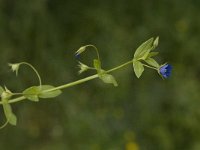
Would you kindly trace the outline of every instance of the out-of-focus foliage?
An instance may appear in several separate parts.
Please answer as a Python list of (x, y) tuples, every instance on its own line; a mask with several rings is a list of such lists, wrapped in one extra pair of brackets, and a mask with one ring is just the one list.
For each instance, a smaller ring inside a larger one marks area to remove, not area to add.
[[(37, 83), (37, 78), (31, 76), (32, 72), (28, 69), (19, 70), (18, 78), (7, 68), (7, 63), (26, 61), (34, 65), (41, 74), (44, 84), (58, 85), (84, 77), (85, 75), (78, 76), (76, 67), (77, 63), (73, 56), (75, 52), (81, 45), (94, 44), (99, 48), (104, 68), (110, 68), (132, 58), (135, 49), (144, 41), (153, 36), (160, 35), (160, 43), (157, 49), (161, 55), (160, 62), (169, 61), (173, 66), (173, 73), (171, 79), (162, 81), (155, 71), (145, 71), (141, 79), (136, 79), (131, 66), (121, 71), (114, 73), (119, 85), (116, 89), (110, 85), (106, 85), (97, 80), (91, 81), (86, 84), (64, 90), (63, 94), (58, 98), (35, 103), (27, 101), (13, 106), (13, 110), (18, 117), (18, 127), (9, 126), (0, 131), (0, 150), (11, 150), (16, 149), (27, 150), (127, 150), (200, 150), (200, 145), (200, 60), (200, 19), (200, 2), (196, 0), (157, 0), (153, 1), (141, 0), (90, 0), (86, 1), (76, 0), (72, 1), (66, 0), (0, 0), (0, 84), (6, 86), (15, 91), (19, 91)], [(93, 52), (84, 54), (84, 61), (89, 62)], [(4, 118), (1, 117), (2, 124)]]

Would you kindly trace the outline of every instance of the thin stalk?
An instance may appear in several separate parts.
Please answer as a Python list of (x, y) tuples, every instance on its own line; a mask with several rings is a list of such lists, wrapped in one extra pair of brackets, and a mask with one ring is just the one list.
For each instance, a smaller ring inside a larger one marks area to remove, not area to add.
[(106, 71), (106, 73), (109, 73), (119, 69), (123, 67), (132, 63), (133, 63), (133, 60), (132, 60), (130, 61), (129, 61), (125, 63), (124, 63), (121, 65)]
[(59, 90), (70, 87), (76, 85), (80, 84), (87, 81), (94, 79), (98, 77), (98, 74), (96, 74), (91, 76), (90, 76), (76, 81), (68, 83), (69, 84), (65, 84), (51, 89), (43, 91), (44, 93), (53, 91), (58, 90)]
[(89, 44), (90, 45), (86, 45), (86, 47), (93, 47), (95, 50), (96, 51), (98, 60), (100, 60), (100, 58), (98, 50), (96, 46)]
[(155, 70), (158, 71), (158, 68), (153, 67), (145, 64), (142, 64), (147, 67)]
[[(64, 89), (69, 87), (83, 83), (88, 81), (99, 77), (99, 75), (97, 74), (90, 76), (76, 81), (68, 83), (69, 84), (66, 84), (59, 86), (56, 87), (48, 90), (43, 91), (43, 93), (50, 92), (52, 91)], [(132, 59), (131, 61), (127, 61), (129, 62), (124, 63), (121, 65), (113, 68), (109, 70), (105, 71), (105, 73), (109, 73), (115, 71), (124, 67), (132, 63)], [(20, 97), (9, 100), (9, 103), (15, 103), (26, 99), (26, 97), (22, 96), (20, 96)], [(1, 105), (3, 103), (1, 102), (0, 102)]]
[(40, 75), (39, 74), (37, 70), (30, 64), (26, 62), (22, 62), (19, 64), (29, 65), (27, 66), (31, 67), (36, 74), (38, 78), (39, 82), (39, 83), (40, 88), (42, 84)]
[(5, 120), (7, 121), (2, 125), (1, 124), (0, 129), (3, 129), (9, 122), (9, 120)]

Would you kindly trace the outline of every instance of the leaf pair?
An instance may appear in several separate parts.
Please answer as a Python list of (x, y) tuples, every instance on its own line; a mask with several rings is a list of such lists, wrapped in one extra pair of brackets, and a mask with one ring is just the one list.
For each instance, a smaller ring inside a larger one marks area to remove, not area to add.
[(39, 102), (39, 98), (53, 98), (58, 96), (62, 93), (61, 90), (52, 90), (51, 92), (51, 89), (55, 88), (54, 86), (50, 85), (42, 85), (40, 86), (33, 86), (23, 91), (23, 93), (24, 97), (25, 97), (29, 100), (37, 102), (38, 100)]
[[(27, 98), (28, 100), (35, 101), (35, 102), (39, 101), (39, 98), (52, 98), (56, 97), (62, 93), (61, 90), (53, 90), (54, 86), (48, 85), (43, 85), (41, 86), (33, 86), (23, 91), (23, 96)], [(17, 123), (17, 119), (14, 113), (13, 113), (11, 105), (9, 104), (9, 100), (5, 95), (7, 94), (7, 90), (5, 91), (0, 85), (0, 91), (1, 99), (3, 107), (4, 112), (6, 117), (6, 123), (2, 126), (0, 128), (2, 128), (8, 123), (10, 123), (12, 125), (16, 125)]]
[(113, 84), (114, 86), (118, 86), (117, 82), (114, 77), (115, 76), (113, 76), (110, 74), (106, 73), (106, 71), (101, 68), (101, 64), (100, 60), (94, 59), (93, 63), (94, 67), (97, 71), (99, 78), (105, 83)]
[(134, 71), (138, 79), (141, 76), (144, 71), (144, 66), (142, 62), (140, 61), (143, 61), (147, 63), (147, 64), (156, 68), (159, 68), (159, 65), (152, 57), (158, 54), (158, 52), (150, 52), (158, 46), (159, 38), (158, 36), (154, 41), (154, 38), (151, 38), (145, 42), (140, 45), (136, 50), (134, 54), (133, 63), (133, 65)]

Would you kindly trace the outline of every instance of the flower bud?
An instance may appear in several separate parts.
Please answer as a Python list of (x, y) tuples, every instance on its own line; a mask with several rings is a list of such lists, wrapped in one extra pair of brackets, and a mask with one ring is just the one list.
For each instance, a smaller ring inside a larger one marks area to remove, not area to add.
[(7, 99), (12, 98), (10, 97), (14, 94), (12, 92), (5, 87), (5, 91), (2, 92), (1, 97), (3, 99)]
[(166, 63), (167, 64), (165, 64), (161, 66), (160, 66), (159, 70), (158, 70), (160, 75), (165, 78), (168, 78), (171, 74), (172, 66), (171, 65)]
[(76, 51), (75, 55), (78, 56), (83, 52), (85, 51), (87, 46), (83, 46), (81, 47)]
[(78, 67), (80, 68), (79, 73), (80, 74), (88, 70), (90, 68), (88, 66), (80, 62), (79, 63)]
[(8, 65), (10, 66), (12, 71), (15, 72), (16, 72), (16, 77), (18, 75), (18, 71), (19, 69), (20, 63), (17, 63), (13, 64), (9, 63)]

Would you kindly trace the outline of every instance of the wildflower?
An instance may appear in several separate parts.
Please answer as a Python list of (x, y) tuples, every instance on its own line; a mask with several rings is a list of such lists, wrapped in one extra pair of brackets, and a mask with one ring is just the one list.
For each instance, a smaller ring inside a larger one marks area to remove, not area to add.
[(159, 73), (162, 77), (167, 78), (169, 77), (171, 73), (172, 67), (170, 64), (166, 64), (162, 65), (159, 69)]

